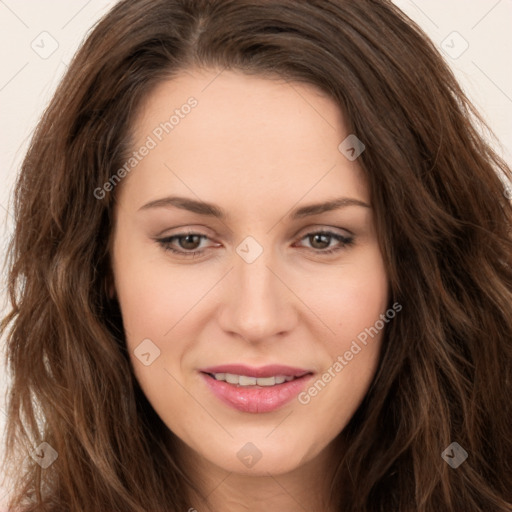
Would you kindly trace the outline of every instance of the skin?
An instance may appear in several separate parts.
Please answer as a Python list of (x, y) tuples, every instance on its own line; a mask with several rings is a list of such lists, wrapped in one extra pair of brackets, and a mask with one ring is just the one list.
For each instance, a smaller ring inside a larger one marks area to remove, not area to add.
[[(146, 396), (179, 444), (178, 459), (210, 501), (206, 504), (193, 492), (190, 506), (201, 510), (260, 511), (334, 510), (327, 483), (342, 452), (340, 434), (366, 394), (377, 369), (382, 330), (305, 406), (295, 399), (276, 411), (258, 414), (241, 412), (221, 403), (205, 385), (198, 369), (229, 362), (257, 366), (276, 363), (312, 370), (318, 379), (367, 327), (373, 326), (388, 307), (388, 282), (374, 224), (367, 184), (357, 160), (349, 161), (337, 148), (349, 134), (338, 106), (313, 86), (244, 74), (238, 71), (190, 70), (158, 86), (147, 99), (133, 125), (133, 150), (140, 147), (155, 128), (193, 95), (199, 104), (153, 148), (118, 186), (112, 252), (114, 287), (120, 305), (134, 372)], [(169, 206), (142, 208), (146, 203), (172, 195), (215, 203), (230, 216), (223, 220)], [(295, 220), (288, 218), (291, 210), (308, 204), (325, 202), (340, 197), (356, 199), (370, 206), (353, 205)], [(175, 239), (171, 246), (181, 251), (204, 250), (204, 254), (190, 259), (167, 251), (155, 240), (189, 230), (209, 238)], [(248, 235), (254, 238), (264, 251), (250, 264), (235, 251)], [(159, 348), (161, 354), (146, 367), (133, 352), (147, 338)], [(250, 469), (236, 455), (248, 441), (257, 447), (262, 458)], [(334, 237), (318, 238), (305, 236), (325, 229), (354, 239), (352, 245), (343, 246)], [(321, 253), (336, 246), (342, 250), (330, 255)]]

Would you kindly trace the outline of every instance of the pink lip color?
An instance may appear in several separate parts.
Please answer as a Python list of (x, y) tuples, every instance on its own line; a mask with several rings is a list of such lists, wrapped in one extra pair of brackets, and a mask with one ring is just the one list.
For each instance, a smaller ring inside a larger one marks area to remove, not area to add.
[[(239, 386), (222, 381), (218, 381), (213, 377), (202, 372), (201, 375), (207, 385), (214, 395), (226, 404), (242, 412), (255, 413), (271, 412), (280, 408), (290, 401), (303, 390), (307, 382), (312, 376), (312, 374), (308, 374), (294, 380), (270, 387), (249, 386), (245, 387)], [(277, 375), (287, 375), (275, 372), (266, 376)], [(237, 372), (237, 374), (252, 376), (246, 373), (241, 373)]]

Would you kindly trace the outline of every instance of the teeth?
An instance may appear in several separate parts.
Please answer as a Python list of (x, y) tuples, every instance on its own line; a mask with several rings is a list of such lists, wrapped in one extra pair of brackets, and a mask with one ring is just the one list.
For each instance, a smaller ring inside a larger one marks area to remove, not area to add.
[(216, 373), (212, 374), (216, 380), (225, 381), (231, 384), (235, 384), (241, 386), (251, 386), (255, 385), (262, 386), (272, 386), (293, 380), (296, 377), (290, 376), (281, 376), (281, 375), (270, 377), (259, 378), (241, 375), (232, 374), (228, 373)]
[(278, 383), (276, 378), (274, 377), (267, 377), (265, 378), (261, 378), (257, 379), (258, 385), (261, 386), (272, 386)]
[(239, 376), (232, 374), (226, 373), (225, 376), (225, 381), (231, 384), (239, 384)]
[(242, 386), (256, 385), (257, 383), (257, 378), (253, 377), (243, 376), (239, 376), (238, 379), (238, 384)]

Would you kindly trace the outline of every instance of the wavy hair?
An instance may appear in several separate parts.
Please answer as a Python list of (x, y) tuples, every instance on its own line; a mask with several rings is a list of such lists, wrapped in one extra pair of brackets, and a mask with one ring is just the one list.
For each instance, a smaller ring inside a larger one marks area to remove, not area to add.
[[(192, 68), (235, 69), (251, 75), (312, 84), (329, 95), (341, 109), (351, 134), (355, 132), (367, 147), (358, 160), (367, 177), (393, 301), (404, 307), (385, 333), (379, 366), (365, 399), (340, 435), (347, 439), (331, 488), (340, 492), (340, 512), (512, 512), (512, 208), (504, 183), (512, 178), (512, 171), (486, 140), (480, 128), (488, 129), (431, 41), (414, 22), (388, 0), (124, 0), (115, 5), (96, 25), (78, 51), (38, 125), (22, 165), (14, 193), (15, 231), (7, 254), (10, 309), (0, 328), (6, 336), (6, 361), (11, 379), (8, 397), (5, 463), (16, 480), (10, 507), (19, 511), (84, 512), (151, 512), (188, 510), (187, 489), (194, 481), (180, 469), (168, 430), (149, 404), (135, 378), (127, 351), (118, 301), (109, 298), (111, 230), (117, 187), (99, 200), (93, 192), (121, 167), (130, 149), (132, 123), (145, 98), (160, 83)], [(28, 455), (44, 440), (57, 451), (58, 460), (45, 470)], [(470, 454), (455, 471), (440, 455), (455, 440)]]

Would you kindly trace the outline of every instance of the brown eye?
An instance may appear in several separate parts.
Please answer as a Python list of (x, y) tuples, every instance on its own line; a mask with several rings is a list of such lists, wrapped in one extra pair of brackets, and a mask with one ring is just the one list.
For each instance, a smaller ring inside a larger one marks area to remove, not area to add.
[(323, 249), (327, 248), (330, 244), (331, 238), (331, 236), (323, 233), (319, 233), (317, 234), (313, 234), (308, 236), (312, 248), (317, 249)]
[(186, 250), (196, 250), (200, 243), (202, 236), (194, 234), (189, 234), (184, 236), (176, 236), (176, 240), (181, 241), (179, 244), (180, 247)]
[[(310, 233), (304, 236), (302, 240), (307, 239), (310, 245), (309, 249), (320, 254), (330, 254), (341, 250), (354, 242), (354, 237), (346, 237), (331, 231), (319, 231), (321, 232)], [(333, 240), (338, 241), (337, 245), (332, 246), (331, 243)]]
[(197, 233), (182, 233), (156, 240), (163, 248), (165, 250), (186, 257), (191, 257), (199, 255), (205, 251), (205, 248), (199, 248), (202, 239), (208, 239), (208, 236)]

